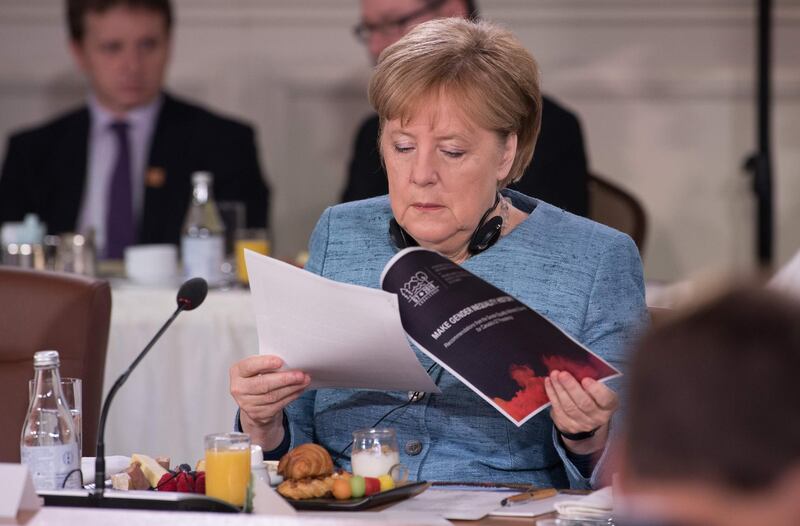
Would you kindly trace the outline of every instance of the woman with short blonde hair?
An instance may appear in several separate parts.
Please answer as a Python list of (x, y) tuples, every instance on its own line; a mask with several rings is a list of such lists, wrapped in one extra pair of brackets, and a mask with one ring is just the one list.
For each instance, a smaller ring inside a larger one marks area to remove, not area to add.
[[(509, 31), (488, 22), (473, 22), (460, 18), (450, 18), (431, 21), (416, 27), (407, 35), (382, 53), (369, 85), (369, 101), (381, 119), (381, 129), (387, 120), (406, 118), (413, 113), (420, 100), (431, 95), (450, 97), (460, 102), (469, 112), (477, 125), (496, 132), (502, 140), (510, 134), (517, 134), (517, 153), (508, 177), (500, 184), (502, 188), (520, 179), (531, 160), (541, 125), (541, 98), (538, 67), (534, 58)], [(437, 37), (446, 33), (449, 37), (443, 41)]]
[[(370, 99), (381, 118), (380, 150), (388, 176), (389, 195), (327, 208), (311, 236), (308, 270), (330, 279), (378, 288), (381, 270), (399, 249), (416, 245), (435, 250), (543, 314), (598, 355), (619, 368), (630, 345), (647, 319), (638, 249), (628, 236), (507, 188), (531, 160), (541, 118), (537, 62), (509, 31), (488, 23), (449, 19), (423, 23), (382, 53), (370, 85)], [(586, 378), (579, 382), (569, 372), (554, 370), (539, 378), (552, 404), (551, 413), (541, 412), (518, 428), (451, 374), (414, 349), (442, 392), (409, 401), (406, 393), (326, 389), (307, 391), (310, 379), (303, 371), (281, 371), (281, 360), (271, 355), (248, 358), (231, 367), (231, 390), (240, 408), (240, 427), (265, 449), (267, 458), (278, 458), (293, 446), (314, 440), (333, 453), (345, 450), (353, 430), (381, 425), (395, 427), (401, 442), (401, 461), (416, 480), (501, 481), (560, 487), (589, 488), (603, 482), (617, 401), (614, 387)], [(514, 391), (508, 370), (491, 370), (492, 360), (486, 360), (486, 372)], [(348, 469), (349, 457), (334, 459)]]

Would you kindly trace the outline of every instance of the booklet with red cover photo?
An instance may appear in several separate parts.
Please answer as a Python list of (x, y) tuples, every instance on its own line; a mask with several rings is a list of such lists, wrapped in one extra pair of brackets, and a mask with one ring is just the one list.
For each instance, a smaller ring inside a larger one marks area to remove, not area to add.
[(415, 345), (518, 426), (522, 424), (550, 405), (544, 387), (544, 380), (552, 370), (568, 371), (579, 381), (586, 377), (602, 381), (621, 375), (619, 371), (583, 346), (546, 318), (513, 297), (433, 251), (415, 247), (401, 251), (387, 263), (381, 277), (381, 286), (385, 291), (397, 294), (401, 321), (405, 332)]

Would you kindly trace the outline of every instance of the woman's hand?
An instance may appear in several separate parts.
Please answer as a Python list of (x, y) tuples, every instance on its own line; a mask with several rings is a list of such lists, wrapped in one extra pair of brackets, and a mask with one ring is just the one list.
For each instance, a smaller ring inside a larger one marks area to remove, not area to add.
[(565, 446), (573, 452), (579, 454), (588, 454), (604, 449), (608, 434), (608, 425), (612, 416), (618, 405), (618, 399), (615, 392), (602, 383), (590, 378), (585, 378), (579, 383), (569, 372), (553, 370), (545, 380), (545, 390), (552, 404), (551, 417), (557, 429), (566, 433), (574, 433), (587, 432), (597, 429), (593, 437), (577, 441), (570, 440), (562, 436)]
[(265, 355), (258, 355), (246, 358), (234, 364), (230, 369), (230, 391), (240, 409), (240, 419), (243, 431), (251, 436), (253, 443), (261, 445), (266, 452), (279, 446), (283, 439), (284, 433), (282, 422), (282, 412), (284, 407), (299, 397), (310, 383), (310, 377), (301, 371), (279, 371), (284, 362), (277, 356)]

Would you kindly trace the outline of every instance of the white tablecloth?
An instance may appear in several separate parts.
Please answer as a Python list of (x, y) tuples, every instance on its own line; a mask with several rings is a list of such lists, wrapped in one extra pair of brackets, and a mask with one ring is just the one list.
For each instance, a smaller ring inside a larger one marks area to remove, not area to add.
[[(241, 358), (258, 353), (257, 337), (249, 292), (241, 290), (229, 291), (211, 291), (203, 304), (195, 310), (182, 313), (134, 371), (113, 401), (108, 418), (105, 436), (106, 455), (143, 453), (153, 456), (169, 455), (173, 465), (187, 463), (193, 466), (203, 455), (203, 437), (208, 433), (232, 431), (236, 406), (229, 392), (229, 367)], [(104, 382), (104, 394), (132, 362), (145, 345), (176, 308), (176, 289), (115, 287), (112, 292), (112, 315)]]
[(430, 514), (420, 515), (394, 514), (389, 510), (382, 512), (331, 512), (319, 513), (313, 512), (301, 513), (296, 516), (280, 516), (236, 514), (162, 511), (119, 510), (78, 508), (45, 507), (34, 513), (23, 512), (22, 520), (8, 523), (29, 526), (155, 526), (161, 525), (170, 526), (349, 526), (353, 525), (374, 526), (447, 526), (450, 522)]

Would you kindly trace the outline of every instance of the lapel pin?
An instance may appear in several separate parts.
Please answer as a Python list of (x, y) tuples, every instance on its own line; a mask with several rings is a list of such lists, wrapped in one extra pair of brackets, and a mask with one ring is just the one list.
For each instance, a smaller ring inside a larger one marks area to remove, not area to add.
[(145, 186), (152, 188), (160, 188), (164, 185), (166, 178), (166, 173), (164, 169), (160, 167), (151, 167), (147, 169), (145, 176)]

